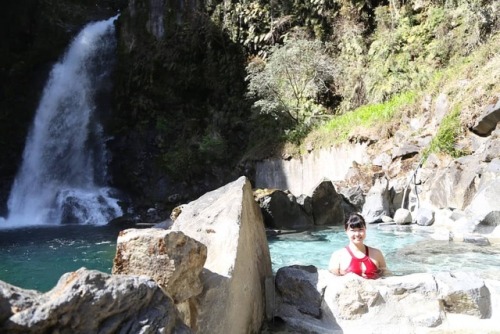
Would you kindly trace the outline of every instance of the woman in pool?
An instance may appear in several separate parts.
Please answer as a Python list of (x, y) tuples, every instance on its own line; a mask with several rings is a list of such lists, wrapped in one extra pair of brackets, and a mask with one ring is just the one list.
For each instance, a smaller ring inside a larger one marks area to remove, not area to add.
[(375, 248), (366, 246), (363, 241), (366, 237), (366, 224), (364, 219), (359, 213), (352, 213), (344, 224), (345, 231), (349, 239), (349, 245), (344, 248), (337, 251), (332, 254), (329, 264), (329, 271), (336, 275), (344, 275), (348, 273), (354, 273), (362, 277), (369, 279), (374, 279), (380, 277), (386, 270), (386, 264), (385, 259), (381, 251)]

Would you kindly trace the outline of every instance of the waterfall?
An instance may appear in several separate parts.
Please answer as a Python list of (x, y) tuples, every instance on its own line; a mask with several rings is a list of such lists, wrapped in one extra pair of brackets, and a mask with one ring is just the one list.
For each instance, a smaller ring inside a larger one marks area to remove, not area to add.
[(88, 24), (74, 39), (60, 62), (54, 65), (43, 92), (32, 127), (27, 138), (22, 165), (15, 179), (8, 201), (9, 214), (2, 226), (16, 227), (31, 225), (71, 223), (102, 225), (122, 214), (121, 210), (111, 188), (107, 187), (107, 154), (101, 126), (99, 122), (99, 114), (109, 101), (109, 84), (116, 46), (114, 23), (116, 16), (107, 20)]

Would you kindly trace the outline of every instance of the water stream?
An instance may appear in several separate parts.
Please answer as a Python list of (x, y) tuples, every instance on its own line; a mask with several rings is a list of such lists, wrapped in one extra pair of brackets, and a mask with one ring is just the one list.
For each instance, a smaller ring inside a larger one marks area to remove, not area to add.
[(109, 97), (109, 78), (113, 65), (116, 42), (113, 18), (89, 24), (75, 37), (61, 61), (52, 68), (27, 139), (21, 167), (14, 182), (8, 201), (8, 219), (0, 219), (0, 227), (6, 228), (39, 225), (72, 223), (102, 225), (122, 213), (111, 188), (107, 187), (107, 153), (105, 147), (105, 140), (99, 120), (107, 103), (101, 103)]

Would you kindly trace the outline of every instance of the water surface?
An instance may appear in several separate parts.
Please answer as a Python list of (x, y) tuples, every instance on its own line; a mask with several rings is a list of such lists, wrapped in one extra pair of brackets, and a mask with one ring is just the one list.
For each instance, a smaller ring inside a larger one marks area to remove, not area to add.
[(116, 251), (116, 242), (119, 230), (109, 226), (68, 225), (64, 226), (22, 228), (10, 230), (0, 230), (0, 280), (23, 288), (47, 291), (54, 287), (62, 274), (84, 267), (104, 272), (111, 273), (113, 259)]
[[(369, 226), (365, 243), (369, 246), (378, 248), (384, 253), (388, 267), (394, 275), (401, 275), (422, 272), (452, 271), (456, 270), (477, 272), (484, 277), (497, 278), (500, 274), (500, 246), (480, 246), (467, 243), (431, 240), (429, 233), (420, 233), (401, 231), (380, 230), (375, 226)], [(314, 231), (280, 235), (269, 239), (270, 250), (272, 255), (273, 272), (281, 267), (295, 264), (304, 265), (314, 265), (321, 269), (328, 269), (329, 260), (332, 252), (348, 245), (348, 239), (342, 227), (335, 227)]]
[[(0, 230), (0, 279), (9, 283), (23, 288), (47, 291), (54, 287), (62, 274), (84, 267), (110, 273), (116, 250), (116, 242), (120, 228), (108, 226), (70, 225), (57, 225), (50, 227), (41, 227), (21, 228), (10, 230)], [(396, 275), (400, 275), (421, 272), (434, 272), (459, 270), (472, 271), (485, 278), (498, 278), (500, 274), (500, 246), (479, 246), (471, 244), (430, 240), (428, 234), (385, 231), (372, 227), (367, 230), (366, 244), (381, 249), (385, 256), (390, 270)], [(327, 269), (331, 253), (347, 244), (347, 237), (341, 228), (328, 228), (320, 230), (301, 233), (285, 234), (269, 238), (269, 243), (274, 273), (281, 267), (295, 264), (306, 265), (313, 265), (321, 269)]]

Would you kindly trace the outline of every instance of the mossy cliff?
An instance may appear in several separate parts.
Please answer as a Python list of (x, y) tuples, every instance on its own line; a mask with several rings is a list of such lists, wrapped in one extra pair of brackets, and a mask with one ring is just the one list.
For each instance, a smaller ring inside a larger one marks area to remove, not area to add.
[(115, 184), (118, 188), (125, 189), (140, 202), (144, 200), (144, 205), (151, 205), (152, 201), (164, 201), (173, 202), (200, 194), (232, 179), (231, 170), (246, 145), (249, 103), (245, 99), (245, 56), (242, 47), (232, 41), (210, 19), (206, 10), (195, 2), (173, 1), (131, 1), (127, 9), (118, 19), (119, 50), (116, 76), (114, 113), (107, 130), (115, 137), (109, 144), (113, 153), (112, 172)]

